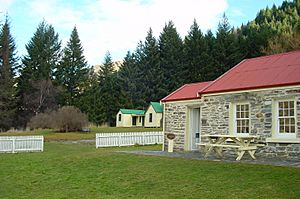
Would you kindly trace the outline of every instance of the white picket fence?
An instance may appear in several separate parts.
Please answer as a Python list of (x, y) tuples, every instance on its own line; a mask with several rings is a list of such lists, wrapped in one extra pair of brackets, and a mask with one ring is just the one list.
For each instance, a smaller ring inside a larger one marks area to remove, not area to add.
[(9, 153), (24, 152), (39, 151), (43, 151), (44, 145), (44, 137), (42, 136), (0, 136), (0, 152)]
[(123, 132), (121, 133), (97, 133), (96, 136), (96, 148), (101, 147), (124, 146), (129, 146), (137, 144), (140, 145), (163, 144), (163, 132)]

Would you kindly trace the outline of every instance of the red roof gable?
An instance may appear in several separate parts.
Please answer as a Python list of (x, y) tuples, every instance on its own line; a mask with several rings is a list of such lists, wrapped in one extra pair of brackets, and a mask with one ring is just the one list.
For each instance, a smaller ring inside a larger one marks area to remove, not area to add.
[(300, 51), (294, 51), (292, 52), (272, 55), (248, 59), (244, 60), (234, 67), (225, 73), (214, 81), (208, 86), (199, 91), (200, 94), (211, 93), (234, 91), (251, 89), (266, 88), (279, 86), (283, 86), (300, 84)]
[(211, 81), (207, 81), (209, 82), (203, 82), (187, 84), (184, 85), (167, 96), (160, 101), (164, 102), (171, 101), (185, 100), (194, 99), (198, 98), (198, 91), (201, 90), (211, 83)]

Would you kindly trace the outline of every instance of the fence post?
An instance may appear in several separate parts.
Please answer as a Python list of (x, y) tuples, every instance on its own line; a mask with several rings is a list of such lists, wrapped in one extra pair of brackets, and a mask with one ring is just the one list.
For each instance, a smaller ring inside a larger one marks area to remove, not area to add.
[(15, 137), (12, 137), (12, 153), (15, 153)]
[(42, 136), (42, 151), (41, 149), (42, 153), (44, 149), (44, 136)]

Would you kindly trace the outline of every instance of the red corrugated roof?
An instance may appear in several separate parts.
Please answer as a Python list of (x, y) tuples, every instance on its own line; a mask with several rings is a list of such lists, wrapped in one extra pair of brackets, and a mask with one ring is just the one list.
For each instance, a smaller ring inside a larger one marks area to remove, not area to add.
[(185, 100), (194, 99), (198, 98), (197, 93), (198, 95), (198, 91), (202, 89), (211, 83), (211, 81), (207, 81), (209, 82), (203, 82), (187, 84), (184, 85), (167, 96), (160, 101), (164, 102), (171, 101)]
[(294, 51), (292, 52), (254, 58), (244, 60), (230, 70), (225, 73), (213, 82), (208, 86), (199, 91), (200, 94), (213, 93), (233, 91), (253, 89), (266, 88), (279, 86), (283, 86), (300, 84), (300, 51)]
[(188, 84), (184, 85), (161, 100), (162, 102), (184, 100), (194, 99), (198, 98), (198, 95), (204, 94), (225, 92), (234, 91), (254, 89), (275, 87), (293, 85), (300, 85), (300, 50), (291, 52), (272, 55), (248, 59), (244, 60), (228, 71), (214, 81)]

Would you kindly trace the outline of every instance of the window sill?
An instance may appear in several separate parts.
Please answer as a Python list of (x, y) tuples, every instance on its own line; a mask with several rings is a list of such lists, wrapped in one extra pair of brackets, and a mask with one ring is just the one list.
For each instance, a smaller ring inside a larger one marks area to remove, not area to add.
[(269, 143), (300, 143), (300, 138), (295, 138), (293, 139), (289, 138), (291, 139), (277, 138), (266, 138), (266, 142)]

